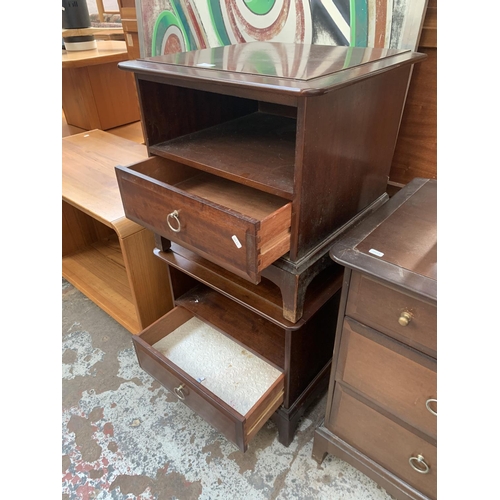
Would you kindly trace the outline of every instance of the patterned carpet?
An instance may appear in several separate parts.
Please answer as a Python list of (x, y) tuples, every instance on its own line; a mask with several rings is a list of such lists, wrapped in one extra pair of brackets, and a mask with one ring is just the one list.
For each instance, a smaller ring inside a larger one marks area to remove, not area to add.
[(62, 293), (62, 500), (83, 499), (143, 500), (200, 499), (215, 500), (300, 499), (385, 500), (392, 498), (372, 481), (349, 465), (329, 455), (320, 466), (311, 456), (314, 429), (321, 423), (325, 410), (326, 396), (304, 415), (291, 445), (287, 449), (277, 441), (277, 429), (271, 421), (263, 427), (251, 443), (247, 452), (243, 453), (139, 368), (129, 333), (70, 284), (63, 279)]

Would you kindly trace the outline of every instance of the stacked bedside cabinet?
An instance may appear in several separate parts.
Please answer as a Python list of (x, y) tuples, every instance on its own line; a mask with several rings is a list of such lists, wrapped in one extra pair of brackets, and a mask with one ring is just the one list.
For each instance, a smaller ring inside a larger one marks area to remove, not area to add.
[[(141, 366), (244, 450), (253, 435), (271, 416), (278, 425), (280, 442), (288, 446), (302, 412), (327, 386), (343, 269), (329, 258), (328, 250), (337, 237), (387, 201), (386, 186), (411, 67), (426, 56), (408, 51), (254, 42), (119, 63), (121, 69), (134, 72), (140, 100), (145, 140), (150, 157), (141, 163), (115, 168), (126, 216), (156, 233), (156, 255), (167, 264), (176, 310), (134, 339)], [(236, 405), (209, 389), (210, 382), (203, 372), (173, 363), (170, 350), (159, 354), (157, 342), (170, 331), (176, 338), (185, 323), (197, 317), (282, 373), (262, 393), (248, 413), (235, 412)]]
[(346, 460), (383, 486), (390, 494), (399, 499), (436, 499), (437, 411), (436, 377), (437, 361), (437, 267), (436, 180), (414, 179), (381, 208), (335, 243), (331, 250), (332, 259), (346, 267), (333, 359), (325, 422), (314, 435), (313, 457), (321, 463), (327, 452)]

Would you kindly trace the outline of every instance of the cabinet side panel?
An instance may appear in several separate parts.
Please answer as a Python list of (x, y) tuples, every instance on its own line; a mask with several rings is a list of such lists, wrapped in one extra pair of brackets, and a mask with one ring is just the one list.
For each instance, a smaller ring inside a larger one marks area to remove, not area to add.
[(335, 336), (335, 328), (339, 306), (341, 291), (339, 290), (301, 329), (286, 333), (291, 337), (289, 352), (289, 374), (287, 382), (287, 390), (285, 390), (285, 408), (289, 408), (307, 387), (314, 378), (332, 358), (333, 347)]
[(296, 216), (293, 222), (292, 234), (297, 233), (297, 238), (291, 251), (292, 258), (300, 258), (321, 241), (382, 195), (386, 189), (411, 66), (404, 66), (392, 71), (383, 73), (320, 96), (306, 98), (299, 109), (297, 125), (297, 154), (295, 188), (297, 194), (296, 207)]

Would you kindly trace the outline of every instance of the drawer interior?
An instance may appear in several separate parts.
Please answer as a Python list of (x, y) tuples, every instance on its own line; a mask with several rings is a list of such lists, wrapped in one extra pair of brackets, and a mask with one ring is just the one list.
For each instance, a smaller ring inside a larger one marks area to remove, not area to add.
[(203, 386), (241, 414), (246, 415), (267, 391), (281, 376), (281, 372), (212, 327), (195, 317), (192, 317), (182, 325), (153, 345), (153, 347)]
[(145, 161), (128, 166), (127, 169), (138, 174), (142, 177), (155, 184), (170, 188), (203, 202), (223, 207), (244, 216), (260, 221), (265, 219), (287, 204), (287, 200), (274, 195), (191, 167), (178, 162), (161, 157), (154, 156)]

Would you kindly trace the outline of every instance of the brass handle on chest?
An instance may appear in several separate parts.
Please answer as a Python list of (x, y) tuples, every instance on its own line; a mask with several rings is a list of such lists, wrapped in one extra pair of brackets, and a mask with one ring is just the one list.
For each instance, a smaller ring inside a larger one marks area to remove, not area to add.
[(400, 315), (398, 322), (400, 325), (404, 327), (408, 325), (412, 319), (412, 315), (411, 313), (407, 311), (403, 311)]
[(422, 474), (426, 474), (430, 471), (430, 467), (429, 466), (425, 461), (424, 457), (420, 454), (416, 457), (413, 456), (409, 458), (409, 460), (410, 466), (416, 471)]
[[(437, 416), (437, 399), (431, 398), (429, 398), (426, 402), (425, 404), (428, 411), (434, 415)], [(430, 407), (431, 403), (435, 403), (436, 405), (436, 410), (434, 410)]]
[[(181, 224), (179, 218), (178, 219), (179, 213), (176, 209), (174, 211), (167, 215), (167, 223), (170, 229), (175, 232), (180, 232), (181, 228)], [(171, 220), (174, 221), (174, 225), (172, 225)]]
[(185, 400), (185, 396), (183, 392), (183, 388), (185, 387), (185, 384), (181, 384), (181, 385), (175, 388), (174, 391), (174, 392), (179, 399), (184, 400)]

